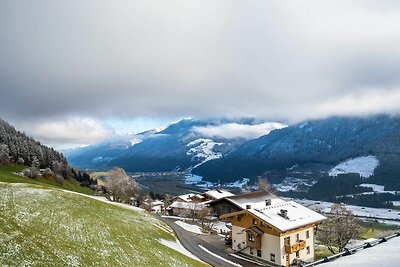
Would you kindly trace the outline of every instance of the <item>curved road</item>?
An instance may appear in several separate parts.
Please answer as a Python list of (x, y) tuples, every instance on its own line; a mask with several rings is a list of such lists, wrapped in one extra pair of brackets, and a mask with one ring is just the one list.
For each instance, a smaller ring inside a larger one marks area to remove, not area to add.
[(211, 252), (220, 256), (230, 261), (238, 264), (244, 267), (249, 267), (260, 266), (234, 257), (223, 251), (215, 247), (201, 239), (195, 234), (187, 231), (182, 228), (178, 225), (174, 223), (176, 219), (165, 218), (157, 216), (157, 218), (161, 220), (170, 226), (175, 232), (179, 240), (184, 247), (193, 254), (203, 261), (213, 266), (233, 266), (237, 267), (237, 265), (234, 265), (220, 259), (210, 254), (199, 247), (199, 245), (204, 247)]

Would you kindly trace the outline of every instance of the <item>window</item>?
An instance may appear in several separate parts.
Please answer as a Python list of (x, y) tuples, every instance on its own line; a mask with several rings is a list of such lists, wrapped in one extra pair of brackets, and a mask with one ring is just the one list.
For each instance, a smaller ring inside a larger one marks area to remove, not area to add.
[(272, 254), (271, 252), (270, 257), (271, 262), (275, 262), (275, 254)]
[(253, 225), (257, 225), (257, 219), (253, 219)]
[(260, 223), (261, 226), (265, 226), (265, 224), (262, 220)]
[(254, 236), (252, 233), (248, 233), (248, 241), (254, 242), (255, 241)]
[(296, 242), (299, 242), (300, 241), (299, 234), (296, 234)]
[(286, 245), (290, 245), (290, 237), (286, 237), (285, 239), (284, 237), (284, 244)]
[(241, 221), (241, 216), (237, 216), (237, 221)]
[(306, 237), (308, 240), (309, 236), (309, 231), (307, 229), (306, 233)]
[(262, 257), (261, 250), (257, 250), (257, 255), (258, 257)]
[(298, 250), (296, 253), (296, 258), (299, 258), (300, 257), (299, 252)]
[(250, 254), (253, 255), (254, 253), (254, 249), (252, 248), (250, 248)]
[(307, 246), (306, 251), (307, 249), (307, 254), (310, 254), (310, 246)]

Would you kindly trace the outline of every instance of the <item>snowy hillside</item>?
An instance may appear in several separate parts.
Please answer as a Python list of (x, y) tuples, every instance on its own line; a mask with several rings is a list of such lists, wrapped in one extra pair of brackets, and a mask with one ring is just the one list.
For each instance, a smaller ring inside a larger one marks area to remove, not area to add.
[(340, 174), (353, 173), (357, 173), (362, 177), (367, 178), (373, 175), (374, 173), (375, 168), (379, 165), (379, 161), (375, 156), (369, 155), (370, 156), (359, 157), (351, 159), (350, 159), (339, 164), (329, 171), (329, 176), (336, 176)]
[(194, 168), (210, 160), (215, 159), (222, 157), (222, 153), (218, 152), (216, 152), (213, 150), (215, 146), (218, 146), (224, 144), (222, 143), (217, 143), (210, 139), (205, 139), (201, 138), (188, 143), (186, 146), (190, 148), (187, 153), (187, 155), (192, 156), (193, 161), (197, 161), (200, 160), (201, 162), (194, 166)]

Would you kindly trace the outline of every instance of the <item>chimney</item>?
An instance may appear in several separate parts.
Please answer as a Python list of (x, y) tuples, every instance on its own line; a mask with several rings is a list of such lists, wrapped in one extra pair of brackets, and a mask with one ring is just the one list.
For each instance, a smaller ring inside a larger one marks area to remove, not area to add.
[(246, 206), (246, 210), (247, 210), (251, 209), (251, 205), (247, 204)]
[(282, 209), (281, 208), (280, 213), (279, 215), (286, 219), (290, 219), (288, 217), (288, 211), (284, 209)]
[(266, 199), (265, 202), (266, 206), (270, 206), (271, 204), (271, 199)]

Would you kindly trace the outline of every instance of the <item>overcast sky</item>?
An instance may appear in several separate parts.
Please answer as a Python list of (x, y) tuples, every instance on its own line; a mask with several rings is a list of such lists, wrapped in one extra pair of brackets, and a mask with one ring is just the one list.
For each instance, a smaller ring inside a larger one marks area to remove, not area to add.
[(0, 6), (0, 116), (19, 128), (49, 144), (88, 144), (110, 137), (115, 134), (161, 126), (182, 117), (191, 116), (198, 118), (217, 117), (252, 117), (289, 123), (295, 121), (332, 115), (365, 115), (383, 112), (397, 114), (400, 110), (400, 0), (286, 1), (183, 0), (179, 1), (91, 0), (2, 0)]

